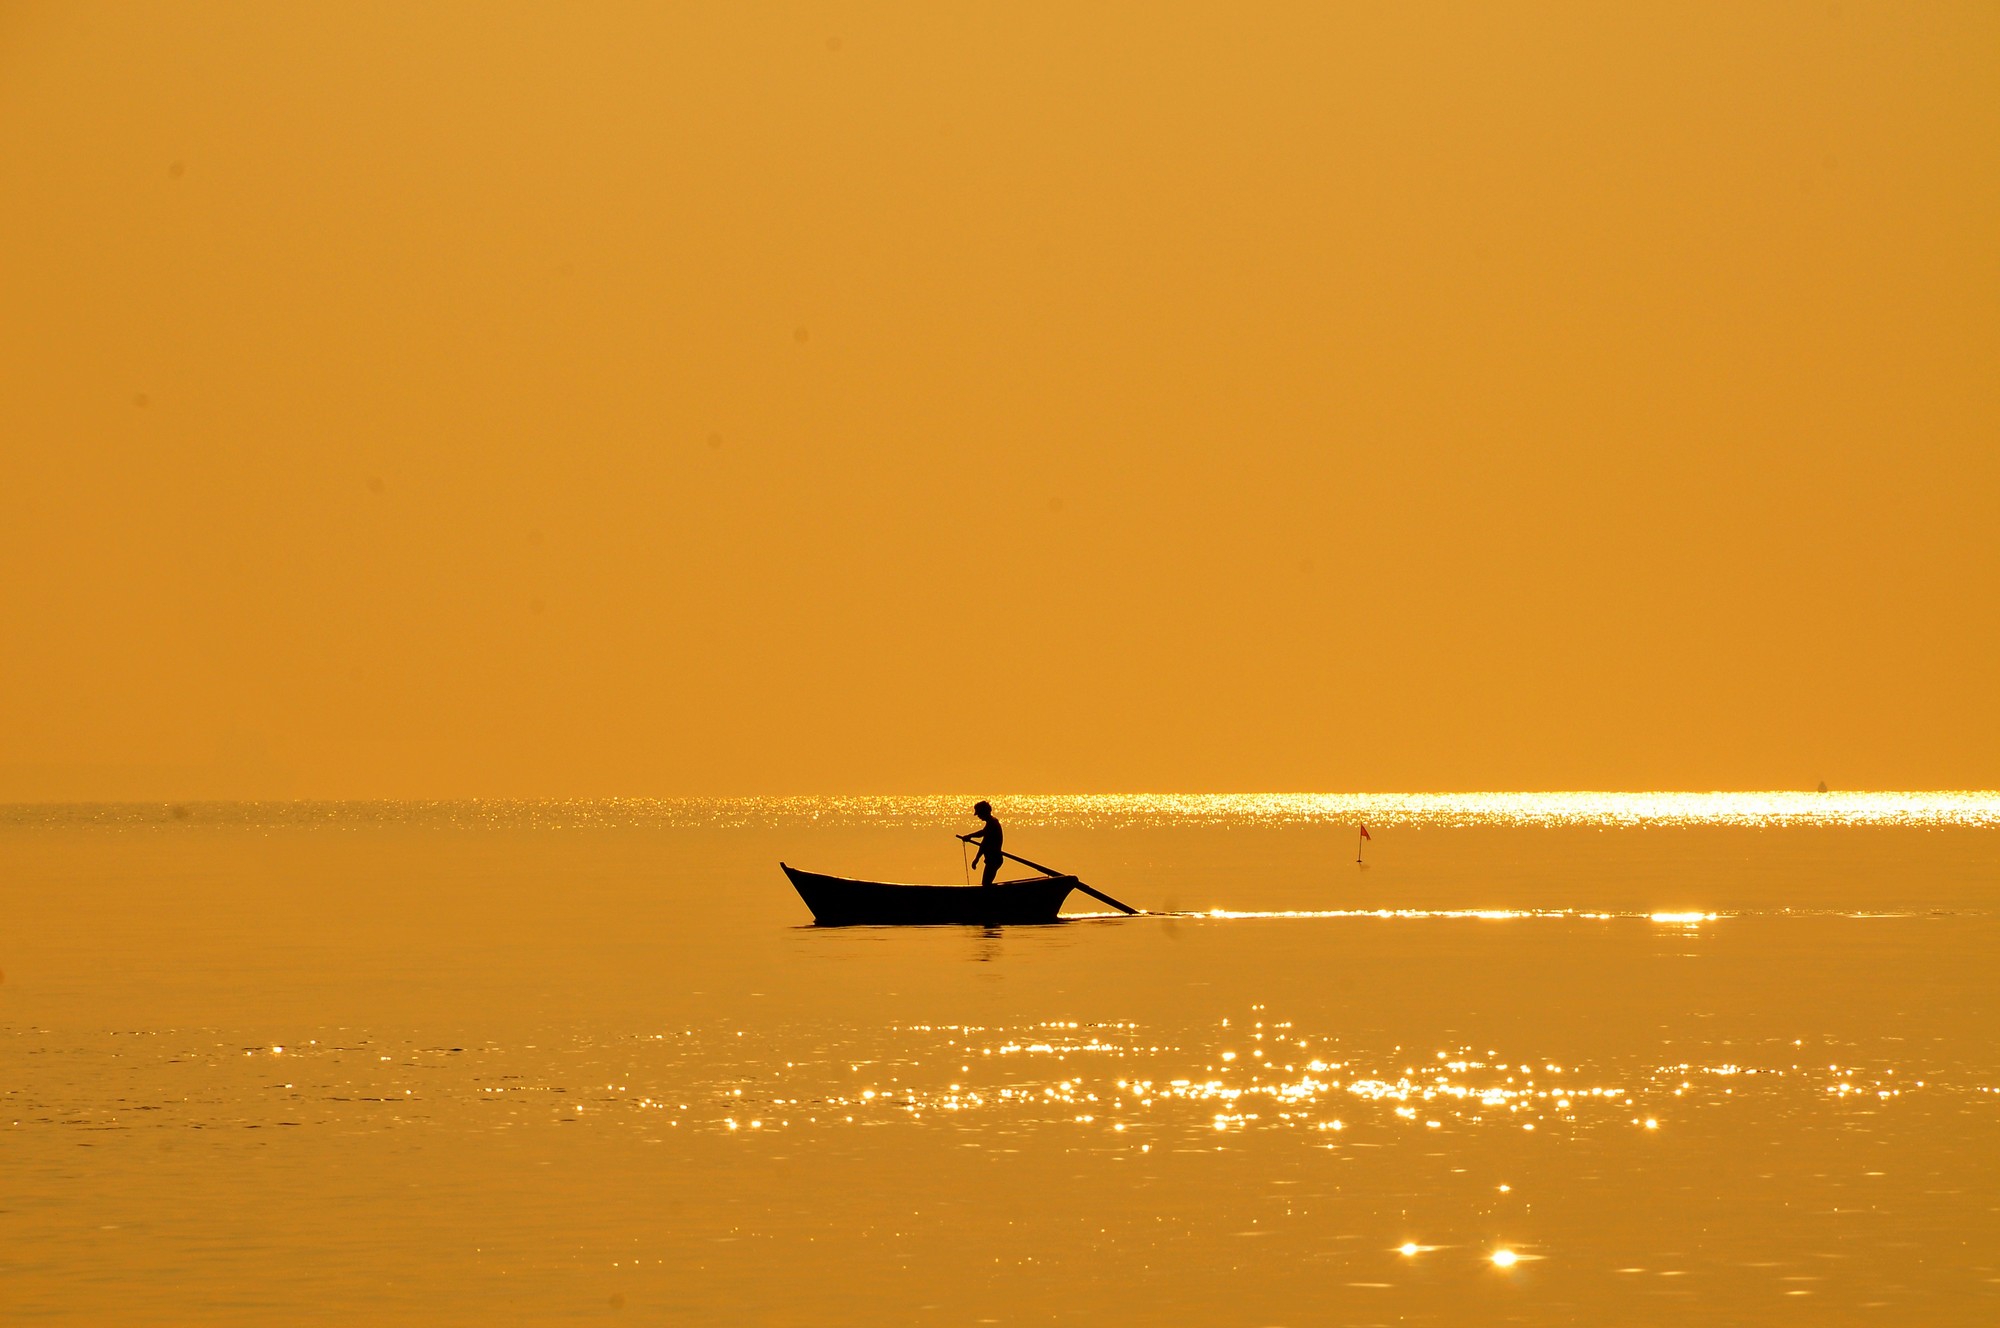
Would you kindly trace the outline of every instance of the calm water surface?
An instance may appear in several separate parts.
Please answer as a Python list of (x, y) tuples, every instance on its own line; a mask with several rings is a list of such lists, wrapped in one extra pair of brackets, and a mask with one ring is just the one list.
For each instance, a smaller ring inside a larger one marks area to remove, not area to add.
[[(1602, 1323), (1990, 1323), (2000, 1318), (2000, 794), (998, 799), (1012, 846), (1162, 915), (1019, 929), (815, 929), (775, 863), (909, 880), (955, 880), (964, 798), (671, 803), (20, 807), (0, 809), (1, 1315), (16, 1322), (801, 1322)], [(1366, 867), (1354, 863), (1357, 820), (1372, 827)]]

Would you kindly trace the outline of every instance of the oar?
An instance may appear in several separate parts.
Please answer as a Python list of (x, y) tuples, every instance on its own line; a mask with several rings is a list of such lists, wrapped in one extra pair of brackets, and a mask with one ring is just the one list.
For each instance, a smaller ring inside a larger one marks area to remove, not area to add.
[[(1138, 915), (1141, 911), (1103, 893), (1077, 880), (1076, 888), (1087, 895), (1128, 915)], [(1052, 877), (1066, 877), (1068, 874), (1003, 851), (1000, 856)]]

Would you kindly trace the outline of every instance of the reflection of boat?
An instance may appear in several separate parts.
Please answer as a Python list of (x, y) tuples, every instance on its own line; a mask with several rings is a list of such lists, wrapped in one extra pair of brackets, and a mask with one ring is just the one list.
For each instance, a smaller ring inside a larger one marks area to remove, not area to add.
[(799, 870), (780, 864), (820, 926), (855, 925), (1000, 925), (1054, 923), (1068, 894), (1081, 885), (1074, 876), (1048, 875), (981, 886), (915, 885), (855, 880)]

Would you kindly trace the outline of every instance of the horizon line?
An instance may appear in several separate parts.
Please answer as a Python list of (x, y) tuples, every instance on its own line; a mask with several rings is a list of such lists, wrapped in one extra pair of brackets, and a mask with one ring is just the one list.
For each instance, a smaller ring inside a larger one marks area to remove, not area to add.
[(1163, 789), (1072, 791), (936, 790), (888, 792), (829, 791), (768, 793), (584, 794), (474, 794), (116, 797), (37, 797), (0, 799), (0, 807), (91, 806), (95, 807), (254, 804), (490, 803), (501, 804), (719, 802), (971, 798), (1037, 800), (1084, 798), (1150, 799), (1451, 798), (1590, 797), (1598, 798), (1799, 796), (1804, 797), (2000, 797), (2000, 787), (1891, 787), (1805, 788), (1795, 787), (1624, 788), (1517, 788), (1181, 790)]

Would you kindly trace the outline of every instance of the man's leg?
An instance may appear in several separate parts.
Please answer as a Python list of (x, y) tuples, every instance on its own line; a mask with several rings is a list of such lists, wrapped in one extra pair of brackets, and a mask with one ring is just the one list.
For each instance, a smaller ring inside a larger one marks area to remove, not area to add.
[(999, 856), (995, 855), (986, 859), (983, 869), (982, 886), (991, 886), (995, 884), (995, 879), (1000, 866)]

